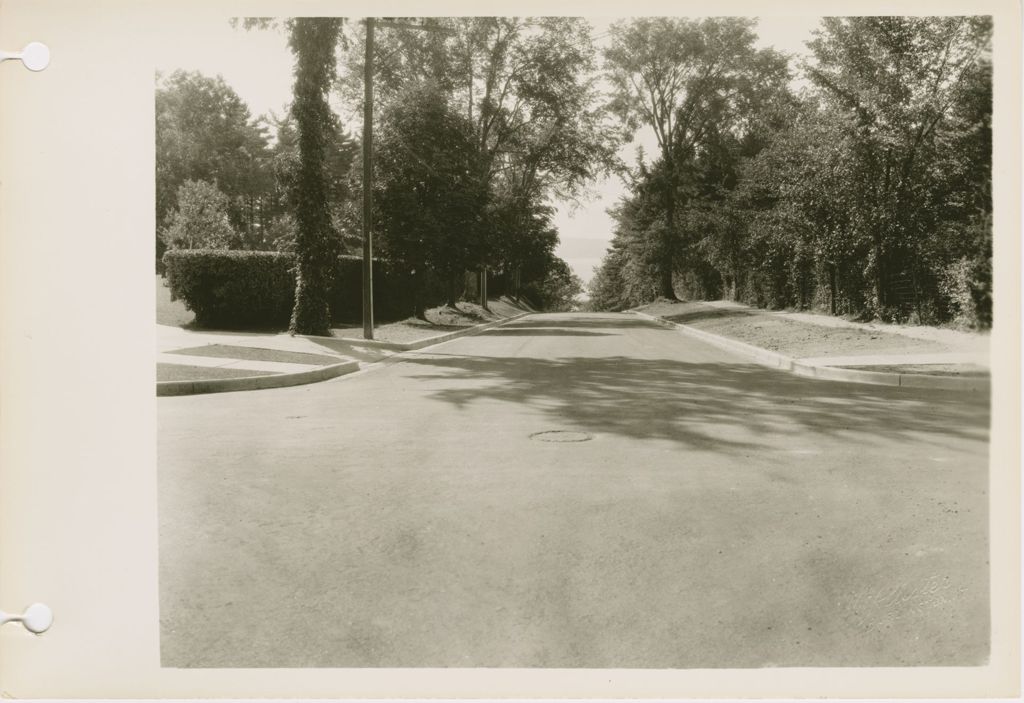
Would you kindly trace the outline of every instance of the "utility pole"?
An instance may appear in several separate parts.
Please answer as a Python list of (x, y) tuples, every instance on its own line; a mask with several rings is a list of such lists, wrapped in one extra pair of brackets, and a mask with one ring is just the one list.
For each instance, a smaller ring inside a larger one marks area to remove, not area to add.
[(363, 189), (363, 262), (362, 266), (363, 278), (363, 333), (365, 339), (372, 340), (374, 327), (373, 313), (372, 246), (372, 132), (373, 110), (373, 68), (374, 18), (368, 17), (365, 21), (366, 28), (364, 72), (364, 119), (362, 143), (363, 163), (362, 185)]

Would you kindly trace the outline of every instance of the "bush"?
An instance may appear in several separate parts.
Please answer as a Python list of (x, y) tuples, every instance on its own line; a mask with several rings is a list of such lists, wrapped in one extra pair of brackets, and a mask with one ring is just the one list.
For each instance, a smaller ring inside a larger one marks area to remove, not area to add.
[[(163, 259), (172, 299), (183, 301), (188, 309), (196, 314), (195, 326), (231, 329), (287, 328), (292, 312), (295, 288), (294, 257), (291, 253), (215, 250), (170, 250)], [(398, 271), (386, 262), (374, 261), (374, 314), (377, 321), (403, 319), (413, 313), (411, 277)], [(356, 323), (362, 320), (362, 261), (360, 257), (344, 256), (338, 258), (329, 299), (332, 323)], [(429, 276), (424, 291), (428, 306), (442, 302), (442, 288)]]
[(990, 283), (985, 279), (988, 273), (990, 281), (990, 272), (984, 270), (984, 265), (970, 260), (966, 256), (948, 265), (941, 273), (939, 291), (946, 300), (955, 323), (965, 326), (986, 328), (991, 326), (991, 299), (988, 293)]
[(176, 249), (185, 248), (190, 249), (199, 248), (226, 249), (240, 244), (240, 238), (230, 223), (228, 213), (228, 198), (215, 184), (200, 180), (196, 181), (187, 180), (179, 187), (177, 193), (177, 208), (170, 213), (166, 227), (162, 233), (162, 239), (168, 248)]
[(197, 326), (241, 329), (287, 326), (293, 306), (294, 287), (293, 256), (287, 253), (222, 250), (180, 250), (166, 251), (163, 260), (172, 300), (182, 300), (188, 309), (195, 313)]

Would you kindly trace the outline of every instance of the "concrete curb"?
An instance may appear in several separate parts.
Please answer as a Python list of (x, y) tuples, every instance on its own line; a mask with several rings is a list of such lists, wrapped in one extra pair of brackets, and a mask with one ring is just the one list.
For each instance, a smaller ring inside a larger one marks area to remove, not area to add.
[[(347, 361), (311, 370), (292, 373), (221, 379), (157, 382), (157, 396), (175, 396), (237, 391), (258, 390), (308, 384), (326, 380), (358, 371), (360, 367), (359, 361)], [(473, 335), (534, 313), (526, 312), (520, 314), (455, 331), (406, 343), (393, 343), (353, 338), (328, 337), (309, 335), (294, 335), (306, 339), (356, 342), (360, 344), (390, 349), (399, 352), (416, 350), (446, 342), (459, 337)]]
[(464, 330), (460, 330), (404, 344), (404, 351), (416, 350), (442, 343), (464, 336), (471, 336), (487, 330), (521, 318), (534, 313), (525, 312), (520, 314), (471, 327)]
[(338, 363), (311, 370), (292, 373), (221, 379), (213, 379), (189, 381), (173, 381), (157, 382), (156, 396), (173, 396), (266, 389), (302, 385), (327, 380), (359, 370), (359, 364), (356, 360)]
[(413, 351), (461, 337), (473, 335), (499, 325), (513, 321), (534, 313), (525, 312), (520, 314), (484, 323), (459, 330), (405, 343), (386, 342), (375, 340), (366, 340), (357, 338), (341, 337), (331, 337), (308, 335), (295, 335), (316, 341), (323, 340), (357, 343), (361, 345), (378, 347), (398, 351)]
[(989, 378), (940, 376), (924, 374), (903, 374), (887, 372), (876, 372), (825, 366), (818, 366), (805, 364), (796, 359), (752, 345), (634, 310), (629, 312), (663, 326), (676, 329), (692, 337), (697, 338), (724, 349), (744, 355), (763, 365), (788, 371), (799, 376), (824, 380), (913, 388), (972, 391), (988, 391), (990, 387)]
[(315, 341), (327, 341), (345, 343), (355, 346), (360, 346), (383, 349), (394, 351), (402, 351), (404, 346), (400, 343), (379, 341), (380, 340), (368, 340), (352, 337), (332, 337), (313, 335), (297, 335), (294, 337), (308, 339)]

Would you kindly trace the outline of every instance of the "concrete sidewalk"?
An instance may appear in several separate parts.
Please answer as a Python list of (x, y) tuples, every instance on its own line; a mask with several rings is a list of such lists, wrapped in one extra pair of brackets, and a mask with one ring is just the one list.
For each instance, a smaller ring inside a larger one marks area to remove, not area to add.
[(167, 364), (184, 366), (258, 371), (272, 373), (295, 373), (313, 370), (319, 368), (325, 364), (309, 364), (274, 361), (268, 361), (207, 356), (169, 353), (158, 353), (156, 360), (158, 364)]
[(315, 382), (360, 370), (393, 354), (392, 350), (363, 343), (359, 340), (318, 339), (279, 333), (211, 332), (190, 330), (166, 325), (156, 325), (157, 396), (271, 388)]
[(361, 344), (359, 340), (332, 338), (330, 346), (307, 337), (290, 335), (286, 333), (258, 333), (218, 331), (214, 332), (196, 331), (164, 325), (157, 325), (156, 352), (160, 354), (177, 350), (214, 344), (275, 350), (288, 352), (338, 356), (343, 359), (358, 359), (369, 350), (375, 350), (378, 356), (384, 357), (383, 351), (371, 344)]
[(402, 342), (389, 342), (347, 337), (325, 337), (294, 335), (287, 333), (260, 333), (217, 331), (196, 331), (168, 325), (157, 325), (156, 355), (157, 373), (157, 395), (174, 395), (283, 387), (315, 382), (366, 369), (398, 353), (420, 349), (485, 330), (531, 313), (522, 313)]
[[(829, 328), (853, 329), (884, 334), (893, 334), (908, 338), (938, 343), (950, 349), (950, 353), (945, 355), (923, 355), (934, 359), (922, 361), (893, 361), (861, 362), (861, 357), (855, 362), (844, 361), (842, 365), (887, 365), (895, 363), (920, 364), (937, 364), (968, 363), (990, 368), (990, 337), (988, 333), (959, 331), (959, 330), (927, 326), (892, 324), (873, 322), (856, 322), (829, 315), (807, 312), (780, 311), (755, 308), (732, 301), (721, 300), (717, 301), (699, 301), (703, 304), (717, 308), (741, 310), (753, 314), (763, 314)], [(821, 365), (841, 365), (834, 358), (826, 362), (826, 357), (800, 359), (808, 365), (820, 360)]]
[(674, 304), (656, 303), (630, 311), (674, 327), (689, 335), (745, 355), (759, 363), (787, 370), (797, 375), (830, 380), (873, 384), (956, 390), (986, 390), (990, 384), (989, 335), (939, 328), (854, 322), (825, 315), (763, 310), (730, 301), (684, 301)]
[(811, 366), (886, 366), (909, 365), (915, 366), (930, 365), (970, 365), (989, 368), (990, 362), (987, 355), (977, 354), (949, 353), (945, 354), (889, 354), (846, 356), (806, 357), (797, 359), (802, 363)]

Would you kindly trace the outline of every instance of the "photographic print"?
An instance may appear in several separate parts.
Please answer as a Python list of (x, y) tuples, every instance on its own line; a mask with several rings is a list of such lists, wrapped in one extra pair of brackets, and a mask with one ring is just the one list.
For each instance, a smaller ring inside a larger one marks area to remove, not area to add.
[(185, 50), (159, 56), (154, 83), (156, 354), (160, 663), (165, 668), (371, 668), (756, 669), (770, 667), (981, 667), (991, 656), (989, 533), (990, 334), (993, 322), (992, 16), (711, 16), (250, 17), (195, 22)]

